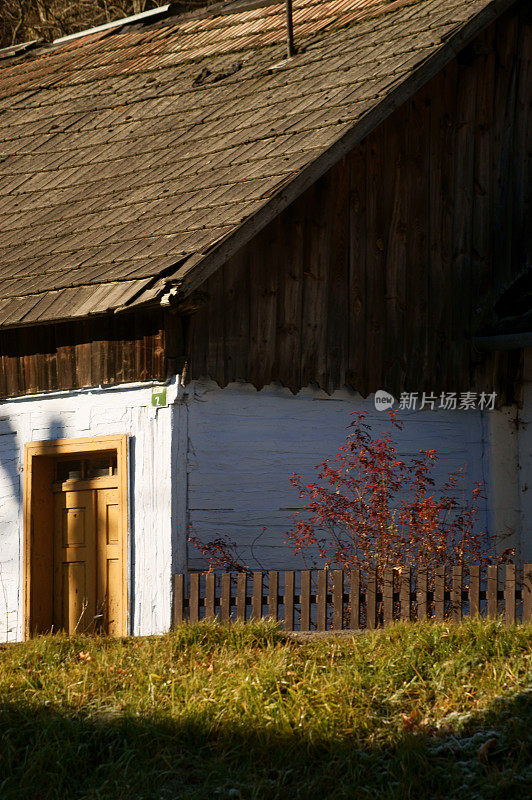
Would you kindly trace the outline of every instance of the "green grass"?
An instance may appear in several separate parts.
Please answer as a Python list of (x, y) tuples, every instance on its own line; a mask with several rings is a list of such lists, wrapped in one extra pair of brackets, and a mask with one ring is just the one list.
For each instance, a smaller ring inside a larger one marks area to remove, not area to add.
[(224, 627), (202, 623), (165, 636), (126, 640), (44, 637), (22, 644), (3, 646), (0, 652), (0, 798), (70, 799), (256, 798), (358, 798), (470, 800), (532, 798), (532, 626), (507, 628), (496, 622), (469, 622), (462, 625), (410, 624), (346, 639), (297, 643), (286, 639), (274, 624)]

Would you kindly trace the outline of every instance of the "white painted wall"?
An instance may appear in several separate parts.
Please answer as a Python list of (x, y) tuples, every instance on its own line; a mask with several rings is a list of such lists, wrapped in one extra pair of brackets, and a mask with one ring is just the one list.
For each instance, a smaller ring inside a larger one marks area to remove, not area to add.
[[(22, 493), (24, 446), (25, 442), (62, 438), (72, 438), (114, 434), (129, 434), (130, 438), (130, 567), (132, 572), (130, 612), (132, 633), (148, 634), (166, 631), (170, 625), (172, 556), (172, 518), (173, 488), (171, 478), (171, 453), (176, 434), (174, 424), (179, 417), (172, 406), (155, 410), (151, 405), (151, 384), (139, 386), (87, 390), (45, 396), (21, 398), (0, 403), (0, 640), (21, 639), (23, 622), (22, 605), (23, 544)], [(168, 389), (169, 400), (177, 394), (177, 382)]]
[[(238, 542), (245, 564), (266, 569), (302, 568), (302, 564), (283, 543), (294, 510), (301, 506), (296, 491), (289, 485), (288, 476), (297, 471), (310, 480), (315, 473), (313, 467), (327, 457), (333, 456), (344, 439), (352, 410), (363, 410), (376, 431), (385, 430), (386, 415), (375, 409), (373, 397), (366, 399), (345, 389), (329, 396), (323, 392), (306, 389), (294, 396), (289, 390), (270, 386), (258, 392), (249, 384), (233, 384), (222, 390), (215, 383), (197, 382), (187, 388), (189, 454), (188, 459), (188, 500), (190, 521), (194, 534), (205, 542), (221, 535)], [(491, 451), (489, 415), (501, 416), (499, 411), (400, 411), (406, 429), (396, 437), (403, 455), (413, 455), (420, 449), (436, 449), (440, 457), (435, 473), (437, 479), (466, 464), (470, 481), (480, 480), (489, 484)], [(489, 503), (483, 503), (481, 521), (494, 534), (496, 517)], [(189, 567), (196, 569), (203, 568), (206, 562), (194, 545), (189, 545)], [(514, 464), (513, 478), (517, 497), (517, 470)], [(265, 525), (267, 536), (258, 536)]]
[[(346, 389), (330, 395), (308, 388), (296, 394), (274, 385), (257, 392), (250, 384), (233, 384), (223, 390), (210, 381), (193, 382), (183, 391), (177, 380), (168, 389), (169, 407), (155, 410), (151, 406), (151, 385), (95, 389), (0, 402), (0, 640), (18, 640), (22, 634), (22, 477), (24, 444), (29, 441), (127, 433), (131, 438), (130, 479), (131, 629), (134, 634), (152, 634), (169, 629), (171, 609), (171, 573), (186, 568), (188, 528), (205, 541), (222, 535), (237, 540), (244, 560), (252, 566), (283, 569), (303, 567), (283, 543), (294, 510), (301, 505), (287, 478), (295, 470), (310, 480), (316, 464), (335, 453), (344, 439), (352, 410), (363, 410), (376, 431), (383, 425), (384, 413), (376, 411), (372, 397), (366, 400)], [(433, 447), (441, 455), (435, 475), (441, 477), (466, 464), (470, 480), (483, 480), (490, 486), (489, 501), (482, 506), (482, 521), (493, 535), (501, 521), (511, 522), (524, 559), (532, 560), (532, 359), (529, 352), (523, 408), (498, 412), (462, 411), (429, 411), (401, 412), (406, 429), (397, 437), (403, 457)], [(194, 547), (188, 546), (188, 567), (202, 569), (206, 563)], [(259, 536), (264, 526), (268, 534)]]

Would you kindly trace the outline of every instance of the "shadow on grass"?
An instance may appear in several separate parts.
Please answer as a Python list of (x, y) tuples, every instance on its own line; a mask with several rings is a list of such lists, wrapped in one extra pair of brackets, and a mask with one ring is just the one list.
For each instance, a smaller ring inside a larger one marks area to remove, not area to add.
[(200, 718), (182, 721), (168, 716), (141, 717), (124, 715), (76, 716), (52, 708), (9, 705), (0, 706), (0, 796), (2, 800), (98, 798), (147, 800), (169, 798), (313, 798), (384, 798), (392, 800), (431, 798), (452, 799), (526, 798), (532, 784), (531, 751), (532, 695), (524, 692), (510, 700), (497, 702), (486, 712), (464, 721), (460, 734), (401, 733), (393, 747), (357, 745), (355, 738), (339, 740), (311, 739), (295, 730), (280, 730), (270, 725), (253, 729)]

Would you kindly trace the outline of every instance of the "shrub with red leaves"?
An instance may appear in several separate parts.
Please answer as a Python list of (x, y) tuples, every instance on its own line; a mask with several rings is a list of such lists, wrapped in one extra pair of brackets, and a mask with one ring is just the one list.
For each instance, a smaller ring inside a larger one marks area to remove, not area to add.
[(468, 498), (466, 492), (466, 471), (463, 467), (450, 474), (438, 491), (432, 473), (438, 458), (435, 450), (421, 450), (408, 462), (400, 458), (392, 435), (394, 430), (402, 430), (404, 425), (393, 410), (390, 414), (390, 431), (374, 437), (363, 413), (355, 413), (347, 439), (334, 459), (327, 459), (317, 466), (318, 474), (316, 482), (305, 485), (299, 475), (293, 474), (289, 479), (305, 503), (304, 509), (296, 514), (287, 540), (296, 554), (306, 555), (314, 550), (326, 564), (345, 568), (376, 568), (380, 571), (386, 567), (422, 565), (487, 563), (492, 555), (487, 531), (476, 532), (479, 514), (478, 501), (484, 498), (482, 482), (475, 482)]
[[(296, 514), (286, 540), (295, 555), (300, 555), (306, 560), (317, 555), (321, 562), (312, 566), (368, 569), (375, 568), (380, 572), (387, 567), (425, 566), (431, 568), (439, 564), (485, 564), (493, 559), (493, 551), (487, 530), (478, 531), (479, 501), (485, 499), (483, 483), (475, 482), (468, 496), (465, 467), (459, 468), (437, 490), (433, 473), (438, 457), (435, 450), (421, 450), (407, 462), (400, 458), (392, 433), (405, 427), (395, 412), (389, 411), (390, 430), (379, 436), (373, 435), (363, 413), (354, 412), (347, 439), (333, 459), (327, 459), (317, 466), (318, 473), (316, 482), (304, 484), (300, 475), (294, 474), (288, 479), (306, 505)], [(209, 560), (210, 570), (251, 571), (241, 560), (236, 543), (220, 538), (203, 544), (196, 536), (188, 538)]]

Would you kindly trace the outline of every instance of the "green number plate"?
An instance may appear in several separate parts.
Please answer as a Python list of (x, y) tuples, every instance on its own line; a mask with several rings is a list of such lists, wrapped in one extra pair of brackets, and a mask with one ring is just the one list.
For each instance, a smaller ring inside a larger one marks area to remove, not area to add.
[(152, 396), (151, 398), (152, 406), (157, 407), (162, 407), (167, 406), (167, 391), (166, 387), (152, 387)]

